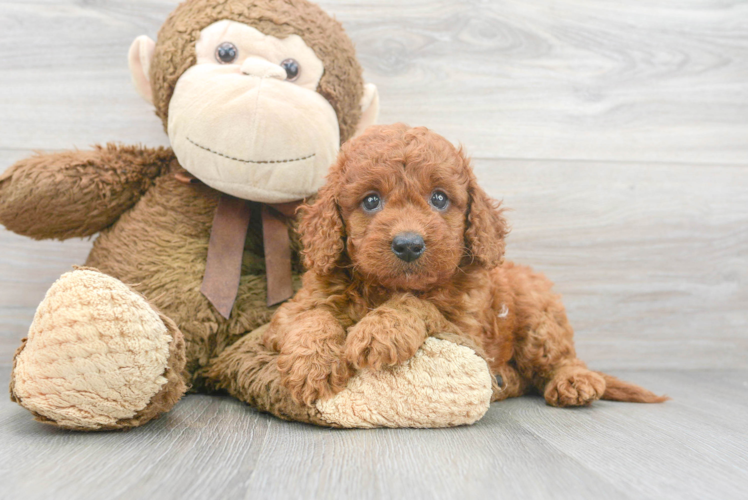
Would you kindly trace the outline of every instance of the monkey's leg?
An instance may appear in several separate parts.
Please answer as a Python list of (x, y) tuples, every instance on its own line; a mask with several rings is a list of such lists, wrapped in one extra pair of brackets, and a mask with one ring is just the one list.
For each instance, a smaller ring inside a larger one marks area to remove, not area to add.
[(213, 360), (206, 374), (208, 380), (207, 384), (211, 389), (225, 390), (231, 395), (263, 411), (268, 412), (282, 419), (293, 420), (321, 425), (332, 425), (323, 419), (316, 407), (294, 402), (290, 392), (281, 383), (281, 375), (277, 367), (279, 353), (266, 348), (262, 343), (262, 336), (269, 325), (265, 325), (249, 333), (225, 350)]
[(288, 390), (282, 386), (280, 373), (277, 368), (278, 353), (263, 346), (261, 340), (267, 325), (248, 334), (217, 357), (207, 373), (213, 387), (226, 390), (232, 395), (262, 410), (288, 420), (294, 420), (332, 427), (444, 427), (474, 423), (482, 417), (488, 409), (492, 393), (492, 378), (485, 360), (456, 336), (444, 335), (444, 339), (429, 337), (413, 358), (394, 368), (376, 371), (363, 369), (349, 381), (347, 387), (331, 398), (316, 402), (312, 407), (295, 403)]
[(141, 296), (116, 279), (92, 269), (80, 268), (64, 275), (55, 282), (38, 308), (28, 335), (15, 354), (10, 384), (11, 399), (33, 413), (37, 420), (64, 428), (78, 430), (105, 430), (130, 428), (144, 424), (169, 410), (186, 391), (183, 374), (185, 363), (185, 344), (181, 333), (173, 321), (157, 311)]

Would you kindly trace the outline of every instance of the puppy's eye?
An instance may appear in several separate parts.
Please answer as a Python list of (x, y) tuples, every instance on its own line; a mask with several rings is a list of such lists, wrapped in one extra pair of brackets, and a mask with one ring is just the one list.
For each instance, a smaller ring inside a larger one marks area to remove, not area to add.
[(370, 193), (365, 196), (361, 204), (364, 211), (369, 212), (374, 212), (380, 209), (382, 205), (381, 199), (378, 193)]
[(287, 77), (287, 81), (294, 81), (299, 78), (300, 70), (300, 66), (296, 60), (290, 58), (281, 62), (280, 65), (286, 71)]
[(238, 51), (235, 45), (229, 42), (224, 42), (217, 47), (215, 55), (217, 61), (221, 63), (226, 64), (233, 62), (236, 58), (238, 54)]
[(437, 190), (432, 193), (430, 200), (430, 204), (435, 208), (440, 211), (445, 210), (448, 206), (449, 200), (446, 194), (441, 191)]

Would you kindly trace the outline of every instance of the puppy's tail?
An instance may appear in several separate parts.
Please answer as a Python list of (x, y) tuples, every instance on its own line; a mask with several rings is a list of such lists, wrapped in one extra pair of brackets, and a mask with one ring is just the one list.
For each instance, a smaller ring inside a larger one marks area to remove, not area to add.
[(601, 399), (606, 400), (625, 402), (648, 403), (660, 403), (670, 399), (667, 395), (659, 396), (648, 390), (634, 384), (629, 383), (607, 374), (600, 372), (596, 372), (604, 378), (606, 382), (606, 389)]

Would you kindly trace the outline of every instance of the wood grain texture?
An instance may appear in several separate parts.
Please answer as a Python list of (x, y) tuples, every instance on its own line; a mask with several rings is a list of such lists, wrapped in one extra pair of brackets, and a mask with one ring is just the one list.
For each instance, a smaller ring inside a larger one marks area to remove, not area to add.
[(563, 410), (547, 407), (539, 397), (527, 397), (494, 404), (484, 419), (470, 427), (436, 430), (368, 430), (338, 431), (285, 422), (258, 413), (228, 397), (189, 396), (162, 419), (127, 433), (77, 433), (62, 431), (31, 421), (26, 411), (6, 400), (0, 404), (0, 498), (57, 498), (169, 498), (276, 499), (280, 498), (361, 499), (546, 498), (609, 499), (741, 499), (748, 484), (748, 430), (743, 423), (748, 406), (748, 371), (651, 372), (615, 373), (673, 395), (674, 400), (663, 405), (639, 405), (604, 402), (580, 410)]
[(536, 267), (554, 281), (563, 297), (575, 330), (579, 355), (592, 365), (607, 369), (655, 367), (690, 368), (748, 367), (748, 168), (665, 164), (476, 160), (476, 173), (490, 195), (503, 200), (513, 229), (507, 241), (507, 258)]
[[(462, 141), (479, 157), (657, 161), (748, 164), (748, 39), (745, 35), (748, 4), (739, 0), (704, 0), (686, 3), (667, 0), (636, 2), (574, 0), (527, 2), (520, 0), (448, 0), (380, 1), (326, 0), (319, 3), (343, 22), (356, 44), (368, 79), (380, 86), (383, 122), (399, 121), (433, 127), (454, 141)], [(114, 140), (130, 143), (164, 144), (166, 140), (155, 117), (131, 87), (125, 58), (131, 40), (143, 33), (153, 36), (176, 0), (142, 1), (18, 0), (2, 2), (0, 21), (5, 33), (0, 40), (0, 106), (4, 118), (0, 126), (0, 148), (67, 148)]]

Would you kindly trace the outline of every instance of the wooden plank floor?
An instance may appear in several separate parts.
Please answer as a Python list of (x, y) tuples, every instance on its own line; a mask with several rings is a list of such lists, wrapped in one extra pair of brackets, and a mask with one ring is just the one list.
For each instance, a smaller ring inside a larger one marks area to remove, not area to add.
[(744, 498), (748, 481), (748, 371), (619, 371), (616, 374), (668, 392), (675, 400), (656, 406), (601, 402), (588, 409), (564, 410), (547, 407), (540, 397), (527, 397), (494, 404), (487, 415), (474, 426), (439, 430), (360, 430), (338, 431), (285, 422), (257, 412), (229, 397), (190, 395), (163, 419), (126, 433), (71, 433), (31, 421), (23, 409), (6, 401), (0, 403), (0, 498), (110, 499), (161, 498), (281, 499), (286, 498), (333, 499), (437, 499), (470, 498), (678, 499), (719, 500)]
[[(190, 395), (161, 420), (128, 433), (79, 434), (61, 431), (33, 422), (23, 408), (0, 400), (0, 499), (135, 498), (650, 498), (739, 499), (748, 491), (748, 76), (748, 1), (728, 0), (621, 2), (617, 0), (324, 0), (319, 3), (342, 22), (357, 46), (366, 78), (379, 86), (383, 121), (425, 125), (466, 146), (474, 158), (478, 178), (491, 195), (504, 200), (513, 229), (508, 241), (508, 257), (546, 272), (564, 296), (580, 354), (589, 364), (672, 396), (674, 400), (656, 407), (602, 402), (588, 409), (556, 410), (531, 397), (497, 403), (476, 426), (443, 430), (335, 431), (279, 421), (227, 397)], [(35, 150), (59, 150), (112, 141), (167, 145), (160, 123), (131, 86), (126, 60), (128, 44), (141, 33), (152, 36), (179, 0), (0, 0), (0, 171)], [(0, 381), (7, 381), (12, 356), (46, 290), (59, 275), (85, 260), (91, 241), (34, 242), (0, 229)]]

